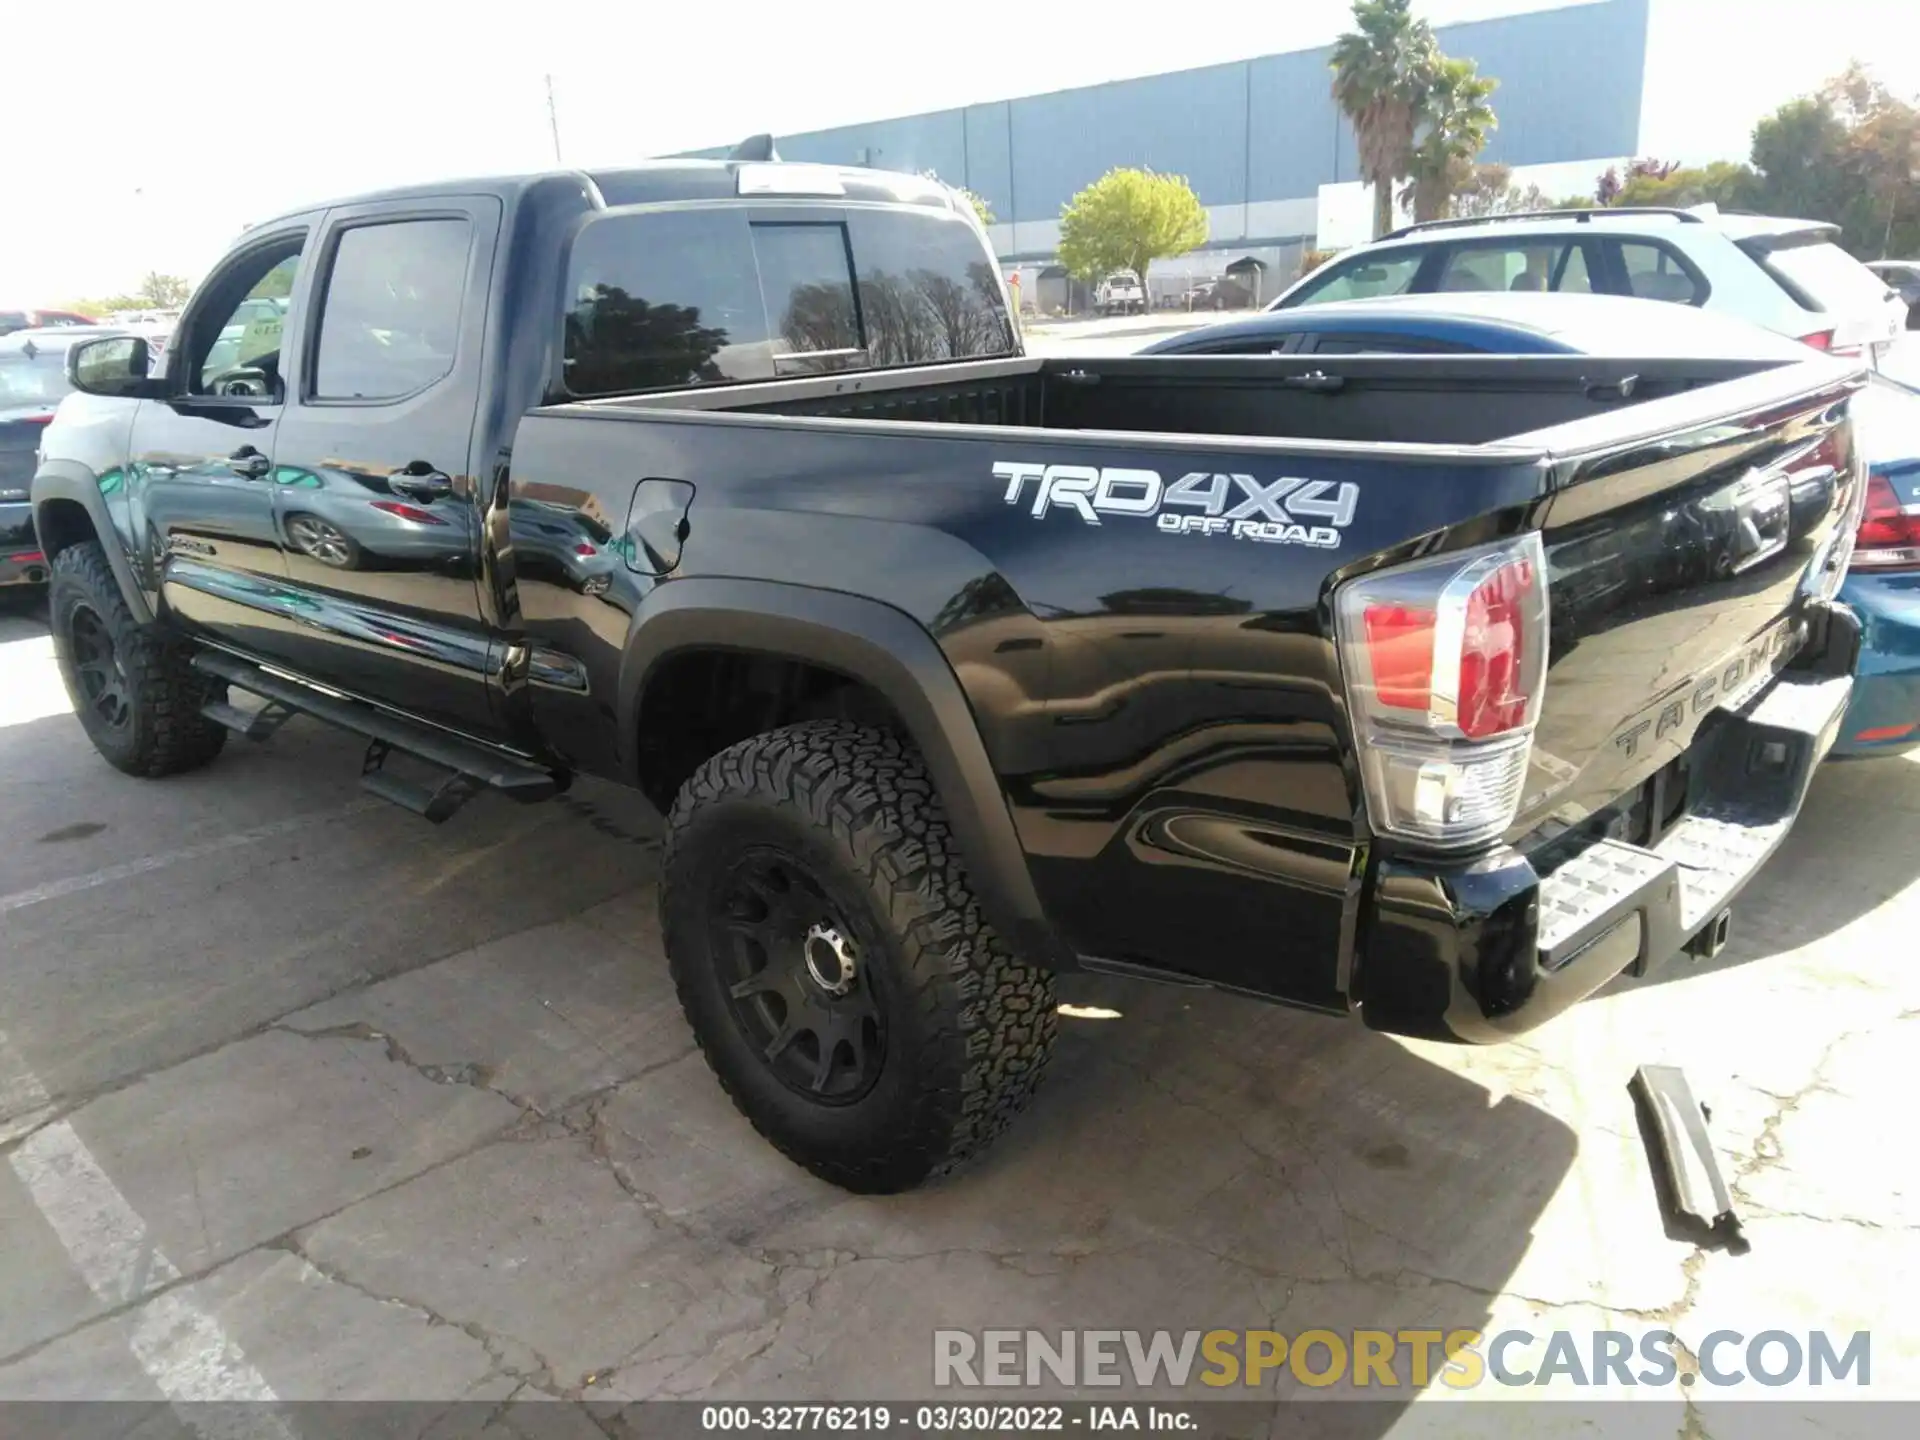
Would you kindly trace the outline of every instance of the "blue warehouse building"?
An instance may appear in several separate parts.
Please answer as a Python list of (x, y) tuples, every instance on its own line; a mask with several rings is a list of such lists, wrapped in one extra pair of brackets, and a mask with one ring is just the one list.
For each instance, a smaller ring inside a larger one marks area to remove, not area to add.
[[(1328, 187), (1349, 186), (1343, 211), (1363, 215), (1352, 131), (1330, 97), (1330, 47), (1321, 47), (1099, 85), (778, 137), (782, 158), (937, 174), (984, 197), (996, 218), (992, 238), (1005, 265), (1028, 281), (1045, 274), (1057, 246), (1059, 212), (1073, 194), (1115, 166), (1142, 166), (1186, 176), (1209, 211), (1211, 236), (1204, 251), (1155, 266), (1156, 291), (1248, 258), (1276, 280), (1290, 279), (1302, 250), (1317, 243), (1327, 226)], [(1494, 99), (1500, 122), (1482, 159), (1522, 167), (1592, 162), (1595, 170), (1638, 149), (1650, 0), (1592, 0), (1436, 29), (1441, 46), (1501, 81)], [(725, 155), (725, 145), (698, 154)]]

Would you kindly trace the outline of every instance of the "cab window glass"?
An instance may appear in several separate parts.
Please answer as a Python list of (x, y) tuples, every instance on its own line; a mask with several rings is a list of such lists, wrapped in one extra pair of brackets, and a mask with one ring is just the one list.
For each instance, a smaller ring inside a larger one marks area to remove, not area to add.
[(313, 392), (316, 399), (383, 400), (413, 395), (445, 377), (453, 368), (467, 279), (470, 224), (465, 218), (447, 217), (361, 225), (342, 232), (336, 247), (321, 310)]
[(205, 306), (197, 308), (187, 338), (187, 371), (190, 393), (272, 402), (283, 396), (281, 344), (287, 309), (301, 259), (301, 237), (290, 237), (242, 256), (207, 282)]
[(564, 341), (565, 386), (575, 396), (592, 396), (758, 378), (772, 375), (766, 311), (757, 281), (753, 249), (742, 217), (711, 210), (609, 215), (586, 224), (573, 244)]

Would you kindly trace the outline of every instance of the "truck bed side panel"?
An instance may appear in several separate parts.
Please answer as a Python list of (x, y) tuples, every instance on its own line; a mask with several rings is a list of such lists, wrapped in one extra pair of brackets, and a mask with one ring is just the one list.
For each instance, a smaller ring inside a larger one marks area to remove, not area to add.
[[(1049, 915), (1079, 954), (1175, 970), (1302, 1004), (1340, 1006), (1339, 966), (1364, 836), (1324, 607), (1333, 578), (1362, 557), (1466, 526), (1471, 540), (1525, 527), (1545, 481), (1537, 465), (1457, 451), (1418, 461), (1348, 453), (1302, 454), (1199, 439), (1080, 437), (1013, 427), (857, 426), (800, 418), (574, 408), (529, 416), (514, 446), (511, 496), (623, 530), (641, 482), (682, 481), (693, 493), (677, 566), (663, 579), (632, 536), (614, 541), (637, 559), (590, 585), (571, 582), (564, 566), (518, 567), (518, 603), (529, 637), (549, 658), (533, 668), (539, 726), (585, 768), (617, 772), (632, 761), (631, 736), (604, 743), (623, 656), (654, 592), (690, 577), (744, 577), (870, 596), (905, 612), (937, 639), (967, 695)], [(1226, 513), (1252, 500), (1253, 532), (1203, 524), (1216, 485)], [(1186, 476), (1186, 506), (1161, 502)]]

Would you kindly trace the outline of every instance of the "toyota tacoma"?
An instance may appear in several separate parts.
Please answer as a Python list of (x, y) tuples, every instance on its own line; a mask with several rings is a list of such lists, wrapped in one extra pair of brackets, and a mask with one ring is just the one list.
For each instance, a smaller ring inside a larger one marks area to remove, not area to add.
[(668, 961), (690, 1024), (723, 1087), (771, 1143), (814, 1172), (857, 1191), (904, 1190), (977, 1153), (1030, 1099), (1055, 1034), (1054, 976), (1077, 969), (1212, 986), (1419, 1037), (1489, 1043), (1529, 1031), (1615, 977), (1719, 946), (1733, 897), (1789, 828), (1848, 700), (1859, 626), (1835, 601), (1864, 493), (1849, 416), (1864, 370), (1833, 359), (1453, 355), (1041, 358), (1021, 353), (992, 249), (965, 200), (919, 177), (778, 162), (763, 143), (729, 158), (418, 187), (322, 205), (252, 226), (198, 289), (160, 366), (138, 336), (96, 340), (71, 351), (72, 396), (45, 434), (31, 489), (60, 665), (88, 738), (133, 776), (169, 776), (306, 715), (366, 739), (362, 785), (435, 821), (484, 790), (535, 803), (587, 774), (638, 787), (667, 817), (659, 895)]

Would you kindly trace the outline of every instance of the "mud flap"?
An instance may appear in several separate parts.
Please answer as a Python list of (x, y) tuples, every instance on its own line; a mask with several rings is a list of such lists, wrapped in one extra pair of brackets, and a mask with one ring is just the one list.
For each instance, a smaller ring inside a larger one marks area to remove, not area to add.
[(1658, 1183), (1671, 1234), (1676, 1229), (1705, 1243), (1718, 1243), (1737, 1252), (1746, 1248), (1729, 1189), (1720, 1171), (1706, 1126), (1706, 1112), (1693, 1096), (1682, 1069), (1671, 1066), (1649, 1065), (1638, 1068), (1629, 1088), (1637, 1103), (1650, 1152), (1659, 1164)]

